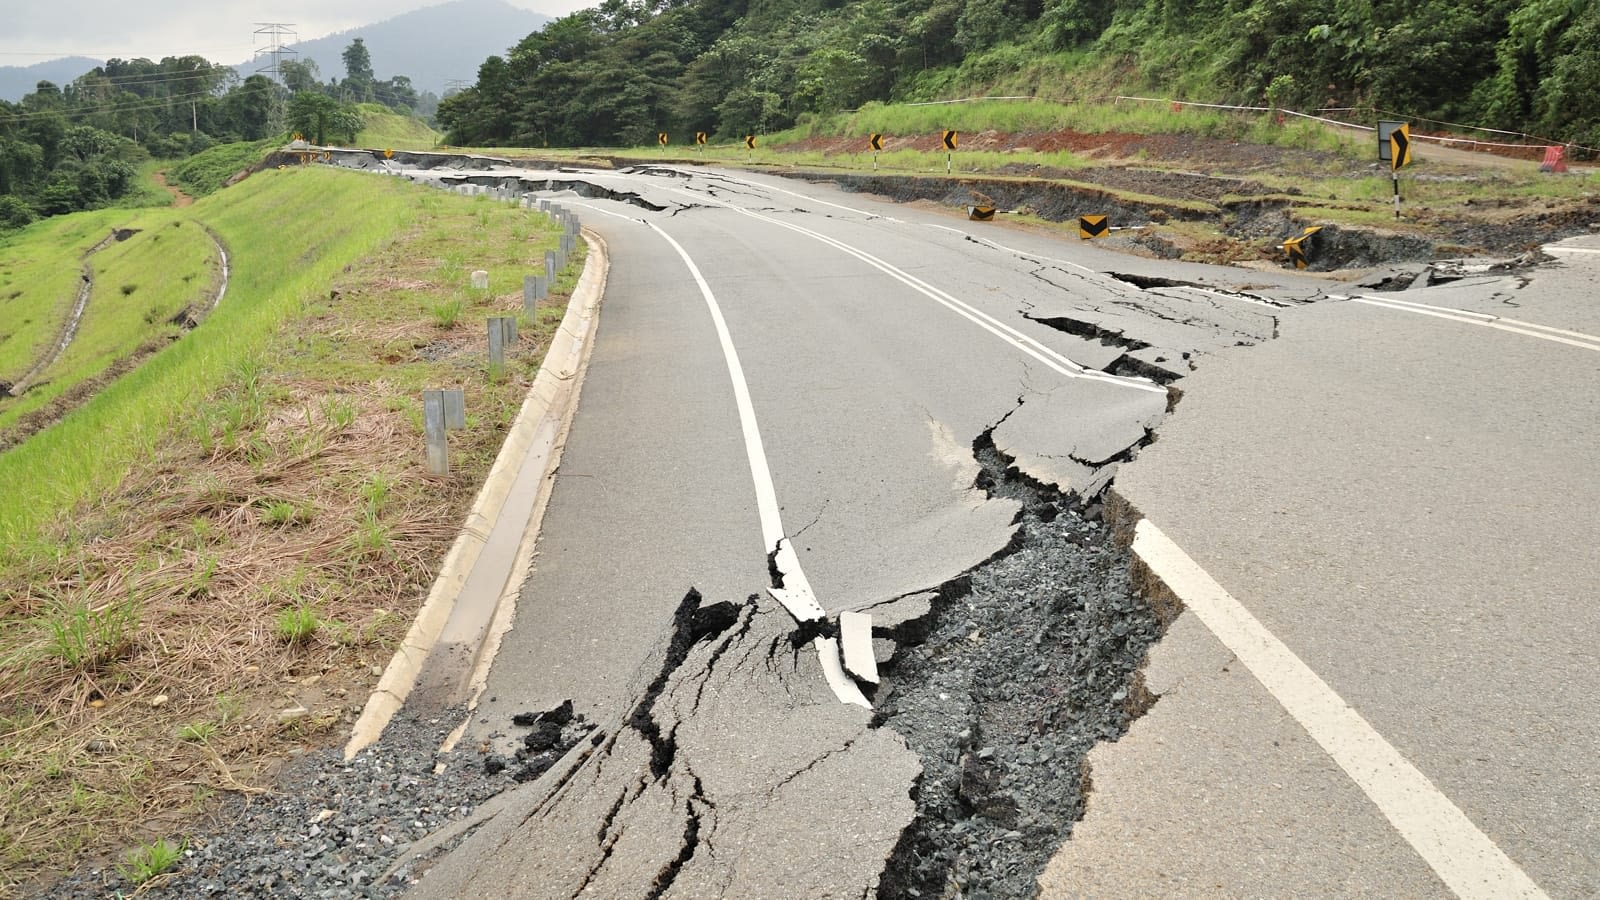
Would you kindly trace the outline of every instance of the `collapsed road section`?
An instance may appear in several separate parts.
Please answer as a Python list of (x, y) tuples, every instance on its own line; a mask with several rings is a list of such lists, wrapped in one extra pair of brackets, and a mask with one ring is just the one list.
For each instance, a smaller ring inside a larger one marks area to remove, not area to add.
[[(660, 567), (688, 554), (689, 531), (714, 527), (710, 515), (689, 519), (694, 528), (657, 530), (677, 540), (625, 575), (671, 610), (664, 632), (628, 686), (576, 716), (560, 697), (532, 696), (546, 683), (489, 693), (485, 703), (525, 714), (494, 740), (472, 738), (444, 757), (418, 747), (460, 721), (456, 710), (438, 711), (411, 735), (403, 727), (343, 766), (356, 786), (368, 771), (387, 773), (392, 798), (341, 785), (338, 798), (271, 819), (310, 864), (265, 849), (268, 839), (198, 838), (209, 879), (227, 880), (214, 861), (238, 848), (267, 860), (238, 881), (259, 896), (388, 896), (409, 887), (417, 896), (761, 896), (1006, 897), (1031, 895), (1043, 864), (1069, 835), (1091, 783), (1083, 761), (1090, 746), (1118, 737), (1155, 700), (1142, 689), (1137, 671), (1166, 619), (1130, 586), (1128, 559), (1102, 501), (1116, 471), (1152, 439), (1178, 393), (1146, 383), (1139, 390), (1055, 368), (1035, 379), (1023, 364), (1021, 397), (1006, 415), (993, 390), (985, 391), (955, 448), (974, 471), (954, 494), (998, 512), (996, 537), (960, 564), (928, 566), (913, 592), (879, 591), (872, 601), (826, 612), (871, 614), (873, 667), (855, 667), (872, 709), (838, 701), (813, 645), (824, 625), (803, 623), (765, 595), (750, 565), (715, 588), (701, 565), (688, 579), (658, 577)], [(1008, 320), (1038, 336), (1054, 330), (1103, 351), (1083, 366), (1171, 382), (1188, 372), (1196, 355), (1271, 340), (1290, 301), (1167, 278), (1117, 276), (1032, 261), (1024, 316), (1014, 306)], [(611, 320), (630, 355), (664, 346), (676, 373), (697, 365), (679, 342), (660, 340), (692, 309), (661, 279), (644, 292), (662, 301), (630, 334), (624, 315)], [(638, 217), (664, 223), (668, 207), (646, 188), (639, 200), (592, 193), (598, 203), (628, 203), (619, 243), (649, 253)], [(727, 406), (724, 394), (699, 403), (685, 377), (669, 399), (680, 418)], [(569, 483), (612, 489), (575, 453)], [(570, 638), (571, 669), (593, 678), (590, 646)], [(657, 479), (697, 485), (688, 461), (675, 458)], [(681, 205), (674, 227), (731, 213)], [(715, 428), (691, 428), (695, 454), (716, 451)], [(882, 463), (866, 453), (856, 459), (867, 483), (882, 473)], [(627, 516), (644, 517), (651, 507), (629, 493)], [(706, 480), (738, 481), (739, 467), (724, 465)], [(519, 188), (543, 191), (547, 178), (528, 176)], [(603, 396), (621, 410), (629, 397), (618, 389)], [(559, 566), (558, 546), (544, 547), (548, 568)], [(745, 547), (747, 516), (730, 527)], [(619, 377), (633, 394), (650, 386)], [(594, 616), (611, 630), (626, 623)]]

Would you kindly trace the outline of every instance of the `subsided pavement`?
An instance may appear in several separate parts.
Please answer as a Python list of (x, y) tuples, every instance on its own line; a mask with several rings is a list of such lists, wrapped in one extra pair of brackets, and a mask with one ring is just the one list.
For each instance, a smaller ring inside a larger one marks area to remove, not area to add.
[[(1591, 287), (1600, 271), (1600, 239), (1576, 239), (1550, 249), (1554, 258), (1521, 280), (1477, 280), (1404, 294), (1406, 303), (1382, 302), (1387, 295), (1318, 303), (1282, 316), (1280, 339), (1244, 352), (1221, 352), (1184, 381), (1185, 400), (1114, 488), (1216, 580), (1212, 590), (1180, 587), (1195, 599), (1152, 654), (1146, 683), (1161, 699), (1122, 739), (1092, 752), (1088, 813), (1041, 879), (1043, 895), (1593, 896), (1600, 891), (1599, 683), (1591, 663), (1600, 563), (1594, 552), (1594, 510), (1600, 506), (1600, 392), (1600, 320)], [(1218, 613), (1218, 590), (1236, 599), (1242, 611)]]

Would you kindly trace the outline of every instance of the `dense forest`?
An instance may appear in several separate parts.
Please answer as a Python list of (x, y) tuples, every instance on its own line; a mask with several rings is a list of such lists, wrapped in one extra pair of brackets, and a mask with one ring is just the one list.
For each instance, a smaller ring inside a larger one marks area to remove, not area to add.
[(1164, 91), (1194, 101), (1266, 102), (1294, 108), (1365, 107), (1529, 132), (1600, 146), (1600, 0), (1416, 0), (1406, 3), (1353, 0), (1307, 3), (1296, 0), (780, 0), (607, 0), (556, 21), (482, 64), (475, 86), (442, 102), (437, 117), (450, 142), (462, 145), (606, 145), (647, 143), (659, 131), (713, 130), (724, 138), (785, 128), (811, 114), (835, 112), (873, 100), (929, 100), (1004, 90), (1063, 100), (1088, 99), (1118, 90)]
[(437, 99), (419, 95), (404, 76), (383, 80), (374, 78), (370, 55), (359, 37), (344, 51), (345, 78), (321, 81), (315, 64), (287, 60), (283, 65), (283, 85), (257, 73), (241, 80), (233, 69), (195, 56), (109, 61), (62, 87), (43, 81), (17, 104), (0, 101), (0, 231), (23, 226), (39, 217), (104, 206), (127, 194), (146, 159), (179, 159), (221, 142), (252, 141), (297, 130), (316, 140), (352, 139), (363, 123), (354, 104), (374, 101), (405, 112)]

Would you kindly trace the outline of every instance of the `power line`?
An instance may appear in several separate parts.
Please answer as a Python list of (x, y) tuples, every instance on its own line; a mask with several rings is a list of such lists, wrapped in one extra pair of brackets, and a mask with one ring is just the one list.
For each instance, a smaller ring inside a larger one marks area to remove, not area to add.
[[(219, 97), (208, 92), (178, 94), (156, 99), (140, 98), (140, 102), (128, 104), (108, 104), (96, 106), (72, 106), (67, 108), (26, 112), (0, 116), (0, 124), (7, 124), (54, 116), (60, 116), (68, 119), (102, 113), (115, 113), (150, 110), (170, 107), (173, 102), (196, 100), (201, 98), (224, 99), (233, 93)], [(241, 86), (235, 89), (238, 93), (250, 93), (264, 88)]]
[(297, 33), (293, 31), (293, 23), (258, 23), (254, 35), (265, 37), (269, 43), (267, 47), (257, 51), (256, 55), (270, 54), (272, 60), (270, 65), (257, 68), (257, 74), (266, 74), (276, 77), (281, 83), (283, 79), (281, 64), (283, 55), (298, 55), (298, 50), (286, 45), (298, 39)]

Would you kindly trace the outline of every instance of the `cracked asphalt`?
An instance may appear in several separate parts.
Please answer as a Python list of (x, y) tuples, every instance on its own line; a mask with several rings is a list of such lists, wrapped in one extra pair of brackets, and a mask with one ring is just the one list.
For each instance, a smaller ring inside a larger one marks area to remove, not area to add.
[[(1196, 835), (1226, 836), (1235, 823), (1185, 812), (1187, 842), (1169, 847), (1178, 860), (1215, 859), (1189, 881), (1114, 861), (1142, 843), (1155, 800), (1134, 804), (1149, 757), (1118, 757), (1116, 739), (1154, 701), (1164, 731), (1138, 731), (1142, 745), (1180, 749), (1201, 712), (1146, 694), (1136, 672), (1162, 624), (1131, 588), (1104, 501), (1133, 472), (1137, 510), (1170, 519), (1222, 570), (1246, 585), (1256, 546), (1214, 536), (1252, 534), (1288, 561), (1296, 555), (1270, 539), (1271, 510), (1231, 507), (1208, 489), (1246, 498), (1263, 461), (1303, 467), (1338, 455), (1362, 420), (1293, 434), (1321, 449), (1215, 426), (1277, 417), (1290, 432), (1300, 425), (1284, 382), (1343, 398), (1342, 374), (1292, 374), (1331, 321), (1343, 343), (1319, 348), (1327, 356), (1367, 348), (1365, 328), (1399, 314), (1326, 298), (1339, 285), (1294, 275), (1131, 258), (1039, 233), (970, 223), (816, 185), (741, 173), (648, 166), (617, 172), (430, 171), (417, 176), (525, 191), (570, 207), (609, 244), (612, 267), (594, 353), (533, 566), (465, 741), (506, 754), (520, 737), (511, 714), (572, 702), (598, 735), (516, 792), (457, 849), (418, 871), (418, 896), (1029, 896), (1053, 854), (1044, 893), (1278, 893)], [(803, 627), (766, 593), (772, 582), (729, 370), (700, 289), (662, 233), (683, 247), (726, 318), (791, 546), (829, 620)], [(838, 702), (809, 643), (850, 610), (871, 611), (883, 680), (870, 711)], [(1305, 785), (1340, 793), (1349, 842), (1405, 859), (1408, 849), (1293, 729), (1278, 737), (1312, 767), (1289, 808), (1315, 804)], [(1172, 414), (1207, 423), (1205, 453), (1168, 448)], [(1331, 591), (1315, 619), (1360, 644)], [(1257, 688), (1212, 708), (1272, 717)], [(1362, 489), (1367, 470), (1345, 470), (1323, 507)], [(1096, 819), (1104, 796), (1140, 812), (1135, 822)], [(1231, 777), (1248, 798), (1263, 787), (1242, 758)], [(1069, 841), (1090, 781), (1088, 842)], [(1205, 645), (1186, 616), (1171, 624), (1181, 647)], [(1453, 286), (1498, 297), (1511, 275)], [(1044, 725), (1017, 710), (1049, 710), (1059, 695), (1075, 697)], [(1155, 695), (1176, 684), (1159, 649)], [(1197, 390), (1219, 411), (1185, 417)], [(1367, 398), (1369, 416), (1408, 415)], [(1196, 483), (1197, 464), (1232, 476)], [(1406, 341), (1392, 340), (1383, 359), (1404, 359)], [(1442, 349), (1429, 362), (1481, 360)], [(1357, 625), (1382, 620), (1381, 608), (1362, 608)], [(1291, 477), (1264, 504), (1297, 494)], [(1415, 660), (1426, 643), (1396, 640)], [(1098, 766), (1120, 777), (1105, 788)]]

